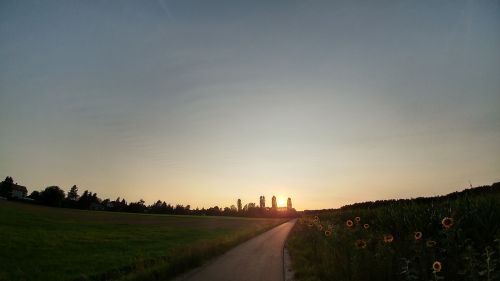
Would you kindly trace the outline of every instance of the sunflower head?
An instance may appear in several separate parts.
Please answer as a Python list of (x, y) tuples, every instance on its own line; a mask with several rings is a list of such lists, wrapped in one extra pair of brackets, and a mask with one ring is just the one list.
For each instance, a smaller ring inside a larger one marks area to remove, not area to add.
[(449, 217), (446, 217), (442, 219), (441, 223), (445, 229), (448, 229), (452, 227), (454, 223), (454, 222), (453, 218)]
[(370, 225), (366, 223), (362, 225), (364, 226), (363, 227), (364, 229), (368, 229), (370, 226)]
[(393, 235), (391, 234), (385, 234), (384, 237), (384, 243), (392, 243), (394, 239)]
[(349, 219), (349, 220), (346, 221), (346, 225), (349, 227), (352, 227), (354, 223), (353, 222), (353, 221)]
[(332, 231), (331, 230), (327, 230), (324, 232), (325, 236), (330, 237), (332, 235)]
[(436, 247), (437, 242), (432, 240), (427, 240), (426, 242), (426, 246), (430, 248), (434, 247), (435, 245)]
[(355, 216), (355, 220), (358, 224), (359, 223), (361, 219), (358, 215), (356, 218)]
[(355, 244), (356, 248), (361, 249), (362, 249), (366, 248), (367, 244), (366, 241), (362, 240), (363, 239), (359, 239), (357, 240), (356, 240)]
[(435, 273), (436, 272), (440, 272), (442, 268), (442, 266), (441, 262), (437, 261), (435, 261), (432, 266), (432, 267)]
[(315, 222), (319, 222), (319, 217), (318, 216), (314, 216), (313, 221)]
[(320, 223), (317, 227), (319, 231), (322, 231), (323, 229), (323, 227)]
[(422, 236), (422, 232), (418, 231), (414, 233), (414, 238), (415, 240), (419, 240), (421, 239), (423, 235)]

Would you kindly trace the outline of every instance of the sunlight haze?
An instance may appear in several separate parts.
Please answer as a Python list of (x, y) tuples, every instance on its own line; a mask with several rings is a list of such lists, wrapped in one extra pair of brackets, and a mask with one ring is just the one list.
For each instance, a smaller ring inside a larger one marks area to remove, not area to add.
[(259, 204), (259, 196), (264, 195), (268, 207), (274, 194), (280, 206), (286, 206), (288, 196), (297, 210), (340, 207), (345, 204), (370, 200), (438, 195), (500, 181), (500, 2), (494, 1), (159, 1), (0, 1), (0, 177), (10, 176), (33, 192), (55, 184), (67, 192), (72, 185), (95, 192), (102, 198), (126, 198), (128, 202), (142, 199), (149, 204), (159, 199), (174, 204), (189, 204), (193, 208), (236, 205), (236, 199)]

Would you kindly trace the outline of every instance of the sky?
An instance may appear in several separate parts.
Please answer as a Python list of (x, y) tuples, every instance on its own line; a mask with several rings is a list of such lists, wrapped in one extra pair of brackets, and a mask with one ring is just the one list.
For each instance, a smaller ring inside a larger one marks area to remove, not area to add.
[(102, 198), (126, 198), (129, 202), (144, 199), (148, 204), (160, 199), (173, 204), (189, 204), (193, 207), (230, 206), (240, 197), (244, 203), (258, 203), (260, 194), (266, 196), (268, 206), (274, 194), (280, 199), (290, 197), (297, 210), (341, 207), (345, 204), (370, 200), (438, 195), (500, 181), (500, 2), (451, 0), (389, 1), (242, 1), (167, 0), (147, 1), (16, 1), (0, 0), (0, 177), (10, 176), (33, 192), (55, 184), (67, 191), (75, 183), (82, 193), (87, 188)]

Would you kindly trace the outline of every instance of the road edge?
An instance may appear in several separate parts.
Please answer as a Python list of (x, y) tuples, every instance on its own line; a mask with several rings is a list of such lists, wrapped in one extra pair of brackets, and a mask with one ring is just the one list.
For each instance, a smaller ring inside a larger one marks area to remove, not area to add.
[(168, 279), (170, 281), (182, 281), (186, 280), (193, 275), (200, 271), (209, 266), (222, 256), (227, 252), (236, 247), (253, 239), (258, 236), (263, 234), (269, 231), (290, 221), (291, 220), (286, 220), (272, 227), (244, 240), (237, 244), (225, 250), (224, 252), (210, 258), (204, 261), (200, 266), (193, 268), (190, 269), (184, 272), (177, 275), (173, 276)]
[(290, 254), (288, 249), (287, 242), (289, 236), (295, 226), (296, 220), (296, 218), (294, 224), (294, 225), (288, 234), (283, 246), (282, 256), (283, 262), (283, 280), (286, 281), (295, 281), (295, 276), (294, 278), (295, 273), (293, 270)]

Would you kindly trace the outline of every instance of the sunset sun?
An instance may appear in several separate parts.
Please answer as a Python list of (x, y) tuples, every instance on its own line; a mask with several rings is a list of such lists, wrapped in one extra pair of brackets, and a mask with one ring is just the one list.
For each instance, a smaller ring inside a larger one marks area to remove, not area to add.
[(285, 207), (286, 205), (286, 199), (282, 197), (278, 197), (277, 199), (277, 203), (278, 207)]

